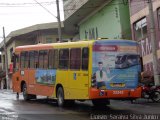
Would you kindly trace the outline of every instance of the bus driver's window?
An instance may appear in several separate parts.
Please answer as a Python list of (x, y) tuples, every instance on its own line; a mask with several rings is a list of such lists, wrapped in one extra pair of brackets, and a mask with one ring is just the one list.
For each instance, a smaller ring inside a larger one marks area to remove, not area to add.
[(13, 66), (14, 71), (17, 71), (19, 68), (19, 55), (16, 55), (15, 53), (14, 58), (14, 59), (13, 63), (14, 61)]

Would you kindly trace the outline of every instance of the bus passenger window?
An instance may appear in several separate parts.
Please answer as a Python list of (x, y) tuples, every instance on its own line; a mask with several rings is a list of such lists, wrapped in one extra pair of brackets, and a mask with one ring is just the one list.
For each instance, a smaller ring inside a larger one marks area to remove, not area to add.
[(87, 48), (83, 48), (82, 51), (82, 69), (84, 70), (88, 70), (88, 66), (89, 58), (89, 49)]
[(54, 67), (54, 69), (58, 68), (58, 50), (49, 50), (49, 69), (53, 69)]
[(49, 62), (48, 60), (49, 64), (48, 62), (49, 67), (48, 65), (49, 69), (53, 69), (53, 60), (54, 54), (54, 50), (49, 50), (48, 56), (49, 58)]
[(68, 69), (69, 59), (69, 49), (61, 49), (59, 52), (59, 68), (62, 69)]
[(39, 68), (48, 68), (48, 58), (47, 51), (46, 50), (42, 50), (40, 51), (39, 52)]
[(54, 54), (53, 63), (53, 68), (57, 69), (58, 67), (58, 60), (59, 62), (58, 57), (58, 50), (54, 50)]
[(28, 68), (29, 62), (29, 57), (28, 52), (25, 52), (25, 56), (24, 61), (25, 66), (23, 67)]
[(25, 52), (22, 52), (20, 55), (20, 63), (21, 69), (24, 68), (25, 64), (24, 62), (25, 60)]
[(39, 51), (39, 67), (37, 68), (43, 68), (43, 51)]
[(48, 67), (48, 51), (46, 49), (44, 52), (44, 66), (43, 66), (46, 70)]
[(38, 51), (34, 51), (34, 68), (38, 68)]
[(75, 49), (71, 49), (70, 52), (70, 69), (80, 69), (81, 61), (81, 49), (79, 48), (73, 48)]
[(34, 68), (34, 51), (30, 51), (29, 54), (29, 68)]

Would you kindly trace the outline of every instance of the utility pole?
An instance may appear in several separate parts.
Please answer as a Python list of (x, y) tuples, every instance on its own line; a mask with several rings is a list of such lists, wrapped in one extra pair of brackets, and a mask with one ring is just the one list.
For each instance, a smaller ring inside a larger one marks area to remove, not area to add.
[(59, 42), (63, 41), (62, 40), (61, 29), (61, 22), (60, 15), (59, 4), (59, 0), (56, 0), (57, 9), (57, 13), (58, 27), (58, 34)]
[(8, 60), (7, 51), (6, 44), (5, 31), (4, 26), (3, 28), (3, 33), (4, 45), (5, 59), (5, 64), (6, 78), (6, 86), (8, 90), (9, 88), (9, 83), (8, 70)]
[(151, 43), (152, 47), (153, 61), (153, 67), (154, 79), (155, 85), (160, 85), (160, 79), (158, 73), (158, 63), (157, 59), (158, 61), (157, 57), (158, 59), (157, 55), (157, 51), (156, 40), (155, 25), (154, 16), (153, 9), (152, 0), (148, 0), (149, 13), (150, 19), (150, 31)]

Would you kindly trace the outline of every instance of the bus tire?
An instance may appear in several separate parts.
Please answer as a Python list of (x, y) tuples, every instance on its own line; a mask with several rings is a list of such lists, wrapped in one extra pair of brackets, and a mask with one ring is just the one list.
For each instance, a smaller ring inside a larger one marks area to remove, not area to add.
[(23, 85), (22, 93), (23, 91), (23, 97), (25, 101), (29, 100), (30, 98), (30, 96), (27, 92), (27, 87), (25, 82)]
[(105, 107), (106, 105), (110, 105), (110, 100), (104, 99), (93, 99), (92, 102), (95, 107)]
[(62, 87), (59, 87), (57, 91), (57, 102), (59, 107), (63, 107), (65, 103), (64, 96), (64, 92)]

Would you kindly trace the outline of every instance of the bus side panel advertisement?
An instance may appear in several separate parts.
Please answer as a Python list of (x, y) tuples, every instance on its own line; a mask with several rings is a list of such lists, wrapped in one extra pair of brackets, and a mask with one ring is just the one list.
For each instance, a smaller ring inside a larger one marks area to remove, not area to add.
[(39, 69), (37, 70), (36, 71), (35, 78), (37, 83), (46, 84), (55, 84), (56, 78), (56, 70), (45, 70)]
[(115, 89), (119, 90), (126, 89), (133, 89), (137, 87), (138, 83), (139, 76), (140, 70), (140, 60), (137, 47), (137, 43), (132, 41), (128, 41), (116, 40), (117, 41), (111, 40), (113, 41), (97, 41), (94, 43), (93, 50), (93, 63), (92, 68), (93, 70), (92, 79), (95, 79), (96, 82), (95, 87), (97, 87), (99, 89), (111, 89), (109, 90)]

